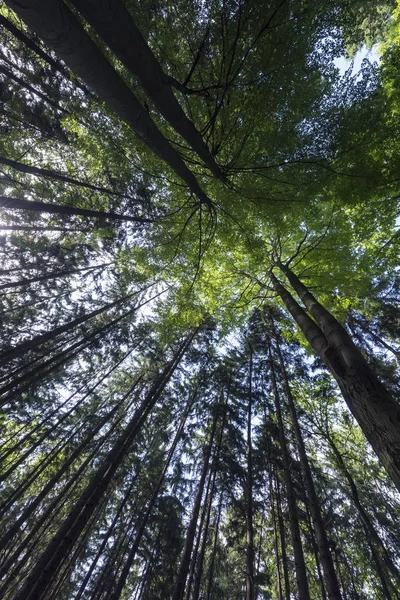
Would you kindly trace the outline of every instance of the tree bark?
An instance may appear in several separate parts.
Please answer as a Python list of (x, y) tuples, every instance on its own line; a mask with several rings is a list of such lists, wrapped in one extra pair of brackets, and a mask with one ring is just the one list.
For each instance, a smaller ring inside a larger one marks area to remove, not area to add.
[(148, 521), (155, 505), (163, 483), (166, 474), (178, 443), (184, 429), (187, 418), (196, 398), (194, 397), (189, 403), (180, 423), (179, 427), (169, 451), (156, 486), (142, 518), (126, 560), (114, 590), (111, 594), (109, 600), (118, 600), (120, 597), (132, 566), (142, 538), (147, 526)]
[(326, 333), (310, 318), (271, 272), (271, 279), (276, 291), (312, 346), (328, 367), (338, 384), (348, 406), (383, 465), (400, 491), (400, 406), (387, 391), (370, 368), (342, 326), (317, 303), (307, 298), (307, 303), (324, 326)]
[(130, 89), (120, 77), (62, 0), (8, 0), (6, 2), (31, 29), (41, 37), (44, 41), (67, 65), (79, 77), (139, 136), (161, 159), (165, 161), (188, 186), (191, 191), (204, 203), (211, 206), (211, 202), (201, 189), (197, 181), (180, 156), (161, 133)]
[(273, 359), (269, 340), (267, 340), (268, 344), (271, 378), (273, 390), (273, 395), (277, 418), (279, 434), (279, 438), (284, 468), (284, 474), (289, 514), (295, 565), (296, 579), (299, 597), (299, 600), (311, 600), (308, 585), (308, 580), (304, 557), (297, 509), (295, 492), (292, 481), (290, 469), (290, 459), (286, 441), (279, 394), (277, 386)]
[(209, 440), (205, 451), (204, 460), (196, 495), (193, 506), (191, 518), (187, 532), (183, 551), (177, 576), (175, 588), (172, 596), (172, 600), (183, 600), (184, 596), (187, 578), (196, 530), (205, 483), (210, 464), (211, 455), (216, 429), (218, 418), (215, 414), (213, 421)]
[(356, 507), (365, 529), (367, 538), (371, 543), (371, 552), (375, 555), (374, 544), (378, 550), (378, 554), (376, 558), (378, 571), (380, 575), (381, 568), (380, 563), (384, 565), (391, 575), (396, 583), (398, 592), (400, 592), (400, 573), (392, 560), (381, 538), (375, 528), (371, 519), (363, 506), (359, 496), (357, 486), (352, 476), (345, 463), (342, 455), (336, 445), (333, 438), (327, 431), (323, 434), (332, 450), (336, 459), (338, 467), (348, 481), (350, 492), (350, 496)]
[(312, 474), (300, 426), (298, 420), (297, 412), (290, 386), (288, 376), (282, 354), (278, 338), (275, 337), (277, 353), (285, 391), (288, 403), (292, 426), (295, 436), (300, 458), (301, 467), (309, 503), (309, 508), (315, 532), (316, 541), (322, 564), (326, 586), (326, 589), (329, 600), (342, 600), (339, 583), (336, 575), (323, 520), (318, 497), (315, 488)]
[(115, 196), (122, 196), (119, 194), (110, 189), (95, 185), (75, 179), (57, 172), (52, 169), (45, 169), (33, 166), (0, 156), (0, 163), (10, 167), (20, 172), (55, 180), (92, 190), (97, 192)]
[(247, 468), (245, 492), (246, 504), (246, 600), (254, 600), (254, 539), (253, 516), (253, 468), (252, 445), (252, 428), (251, 424), (252, 414), (252, 381), (253, 359), (252, 349), (250, 349), (249, 380), (247, 418)]
[(154, 220), (141, 217), (136, 217), (109, 212), (98, 211), (51, 203), (46, 203), (37, 201), (33, 201), (12, 197), (0, 196), (0, 207), (13, 210), (31, 210), (43, 213), (58, 214), (66, 216), (75, 216), (94, 217), (105, 220), (108, 219), (116, 221), (128, 221), (138, 223), (152, 223)]

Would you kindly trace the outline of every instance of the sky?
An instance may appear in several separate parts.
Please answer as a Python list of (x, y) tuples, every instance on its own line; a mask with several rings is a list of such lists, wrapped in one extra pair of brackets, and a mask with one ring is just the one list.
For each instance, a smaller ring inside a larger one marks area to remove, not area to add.
[(353, 62), (352, 75), (356, 74), (361, 69), (362, 61), (366, 58), (371, 62), (375, 63), (379, 63), (379, 57), (376, 46), (370, 49), (363, 45), (362, 47), (356, 54), (353, 59), (348, 59), (343, 56), (336, 59), (334, 59), (334, 65), (338, 68), (340, 72), (340, 76), (343, 76), (345, 73), (351, 66)]

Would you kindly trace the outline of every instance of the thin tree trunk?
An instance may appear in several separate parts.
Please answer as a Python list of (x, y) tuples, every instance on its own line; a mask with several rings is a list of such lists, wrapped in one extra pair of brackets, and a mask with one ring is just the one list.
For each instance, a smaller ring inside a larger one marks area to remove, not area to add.
[(322, 330), (305, 312), (271, 272), (271, 279), (276, 291), (312, 346), (328, 367), (338, 383), (346, 402), (368, 440), (400, 492), (400, 405), (391, 396), (377, 378), (351, 340), (344, 328), (320, 305), (307, 297), (307, 302), (314, 317), (318, 317), (330, 339), (329, 342)]
[(321, 590), (321, 594), (322, 600), (327, 600), (327, 596), (325, 588), (325, 585), (320, 563), (320, 559), (318, 547), (316, 542), (316, 538), (311, 519), (310, 511), (307, 505), (306, 506), (307, 523), (311, 539), (314, 552), (316, 566)]
[(349, 326), (354, 334), (354, 327), (351, 326), (351, 322), (355, 323), (365, 332), (371, 336), (374, 340), (376, 342), (394, 355), (398, 363), (400, 363), (400, 351), (393, 347), (381, 337), (373, 331), (370, 325), (366, 319), (362, 320), (363, 319), (357, 317), (352, 313), (348, 322)]
[[(64, 114), (68, 114), (68, 111), (55, 102), (50, 98), (41, 92), (37, 90), (27, 82), (21, 78), (12, 73), (9, 69), (0, 64), (0, 73), (2, 73), (11, 80), (18, 84), (21, 87), (26, 89), (33, 94), (45, 102), (50, 106)], [(1, 159), (0, 162), (1, 165)]]
[[(186, 600), (194, 600), (198, 597), (200, 590), (202, 572), (210, 519), (211, 515), (212, 501), (215, 488), (216, 470), (212, 467), (210, 471), (201, 518), (194, 550), (193, 550), (191, 563), (186, 590)], [(193, 580), (194, 581), (193, 592), (192, 590)]]
[(218, 418), (216, 414), (213, 418), (213, 422), (209, 440), (205, 452), (203, 466), (201, 473), (190, 521), (187, 532), (183, 551), (177, 576), (175, 588), (172, 596), (172, 600), (183, 600), (184, 596), (193, 546), (201, 503), (204, 491), (205, 482), (209, 468), (211, 455)]
[[(15, 358), (19, 358), (28, 352), (33, 350), (48, 341), (53, 340), (58, 336), (69, 331), (75, 330), (78, 326), (87, 322), (93, 318), (106, 311), (126, 302), (144, 291), (148, 290), (153, 284), (147, 287), (115, 301), (107, 304), (102, 307), (75, 319), (48, 332), (39, 335), (18, 345), (14, 349), (5, 351), (0, 354), (0, 365), (6, 364)], [(163, 291), (141, 304), (136, 306), (125, 314), (130, 314), (134, 311), (138, 310), (150, 301), (157, 298)], [(112, 323), (121, 319), (118, 316)], [(111, 323), (104, 326), (108, 327)], [(103, 331), (104, 327), (101, 330)]]
[[(55, 487), (77, 458), (80, 457), (83, 451), (94, 438), (101, 429), (117, 412), (139, 383), (141, 377), (138, 377), (130, 389), (108, 414), (104, 416), (79, 444), (63, 464), (40, 491), (38, 495), (28, 504), (17, 519), (0, 540), (0, 547), (5, 547), (20, 531), (22, 526), (34, 513), (36, 509), (42, 501)], [(8, 509), (35, 481), (43, 469), (34, 472), (34, 477), (29, 480), (20, 490), (16, 496), (15, 492), (2, 507), (2, 511)], [(56, 498), (60, 498), (64, 495), (76, 478), (82, 471), (92, 458), (93, 454), (92, 452), (67, 484), (66, 487)], [(97, 453), (101, 447), (112, 434), (121, 419), (120, 417), (112, 426), (105, 436), (104, 436), (96, 443), (94, 452)], [(14, 562), (29, 540), (27, 539), (14, 551), (13, 556)], [(3, 565), (0, 575), (12, 564), (8, 561), (6, 565)], [(36, 522), (35, 527), (43, 522), (43, 514)], [(47, 461), (44, 465), (45, 468), (50, 461)], [(74, 438), (74, 433), (69, 437)]]
[(199, 133), (179, 104), (170, 86), (170, 78), (164, 73), (160, 64), (142, 36), (131, 15), (121, 0), (73, 0), (73, 4), (127, 68), (139, 81), (146, 93), (163, 116), (182, 137), (186, 140), (217, 178), (224, 178), (221, 171)]
[[(280, 558), (278, 535), (278, 529), (276, 521), (275, 501), (273, 488), (272, 471), (271, 465), (269, 463), (269, 492), (271, 512), (273, 529), (274, 533), (274, 545), (276, 566), (277, 586), (277, 594), (278, 600), (283, 600), (282, 577), (281, 573)], [(290, 593), (288, 599), (290, 600)]]
[(59, 181), (88, 189), (109, 195), (118, 196), (123, 196), (110, 189), (101, 186), (97, 186), (89, 183), (78, 180), (62, 174), (52, 169), (46, 169), (33, 166), (15, 160), (0, 156), (0, 163), (10, 167), (18, 171), (36, 176), (41, 176), (49, 179), (53, 179)]
[(285, 588), (285, 596), (286, 600), (291, 600), (291, 589), (289, 575), (289, 566), (288, 562), (286, 542), (286, 538), (283, 515), (282, 512), (282, 506), (280, 488), (280, 482), (275, 471), (276, 494), (277, 500), (277, 509), (279, 528), (281, 546), (282, 560)]
[(71, 228), (51, 226), (41, 226), (9, 225), (0, 225), (0, 231), (58, 231), (64, 233), (79, 233), (77, 232), (87, 233), (93, 231), (95, 227), (83, 228)]
[(337, 462), (338, 467), (348, 481), (350, 492), (350, 496), (354, 503), (357, 509), (365, 529), (367, 538), (371, 543), (371, 551), (375, 557), (374, 544), (378, 550), (377, 560), (383, 564), (389, 572), (396, 583), (399, 593), (400, 591), (400, 574), (397, 568), (393, 562), (383, 542), (375, 528), (372, 521), (363, 506), (361, 502), (356, 484), (350, 472), (347, 468), (342, 455), (336, 445), (333, 438), (328, 432), (324, 432), (324, 435), (333, 452)]
[(304, 557), (297, 509), (295, 492), (292, 481), (290, 469), (290, 459), (287, 446), (281, 410), (279, 393), (277, 388), (275, 372), (270, 344), (268, 339), (268, 344), (270, 367), (273, 394), (277, 418), (280, 444), (284, 469), (285, 485), (286, 489), (291, 531), (295, 565), (296, 579), (299, 597), (299, 600), (311, 600), (309, 594), (307, 574)]
[(253, 359), (252, 349), (250, 349), (249, 380), (248, 406), (247, 415), (247, 468), (245, 494), (246, 502), (246, 600), (254, 600), (254, 540), (253, 517), (253, 483), (252, 430), (251, 424), (252, 414), (252, 381)]
[(223, 492), (221, 492), (217, 515), (215, 525), (213, 548), (209, 567), (207, 587), (207, 592), (206, 596), (207, 600), (210, 600), (212, 591), (213, 578), (214, 574), (214, 568), (216, 555), (216, 551), (218, 539), (219, 527), (221, 517), (222, 509), (223, 496)]
[(200, 593), (200, 588), (203, 571), (205, 551), (206, 551), (207, 536), (208, 532), (211, 513), (212, 503), (215, 491), (215, 485), (219, 462), (220, 454), (221, 450), (226, 417), (226, 410), (224, 412), (219, 434), (218, 445), (214, 455), (213, 464), (211, 471), (213, 472), (211, 490), (209, 495), (209, 499), (206, 522), (203, 535), (203, 540), (199, 558), (194, 589), (192, 596), (192, 600), (198, 600)]
[(13, 210), (31, 210), (43, 213), (58, 214), (71, 216), (97, 217), (95, 218), (135, 222), (136, 223), (152, 223), (154, 220), (141, 217), (136, 217), (124, 215), (120, 215), (116, 213), (99, 211), (74, 207), (70, 206), (51, 203), (46, 203), (37, 201), (33, 201), (12, 197), (0, 196), (0, 207)]
[(295, 437), (299, 453), (303, 479), (307, 493), (310, 511), (315, 532), (317, 546), (320, 556), (325, 578), (327, 593), (329, 600), (342, 600), (339, 584), (336, 574), (320, 507), (320, 503), (315, 488), (312, 474), (300, 426), (298, 420), (297, 412), (290, 386), (288, 376), (282, 354), (279, 341), (273, 323), (277, 353), (285, 391), (291, 418), (291, 422)]
[(67, 65), (75, 73), (125, 122), (160, 158), (166, 162), (177, 175), (183, 179), (190, 189), (202, 202), (211, 205), (211, 201), (201, 189), (196, 179), (179, 155), (157, 128), (147, 112), (86, 32), (64, 2), (60, 0), (7, 0), (7, 3), (29, 27), (43, 39)]
[(109, 265), (113, 263), (103, 263), (103, 264), (69, 270), (70, 271), (58, 271), (52, 272), (42, 275), (28, 279), (23, 279), (18, 281), (10, 282), (0, 285), (0, 290), (12, 288), (19, 287), (42, 281), (53, 279), (62, 278), (67, 276), (72, 275), (86, 271), (91, 271), (109, 266)]
[(122, 592), (135, 558), (138, 549), (149, 519), (155, 505), (164, 481), (165, 476), (185, 426), (186, 421), (192, 407), (196, 399), (195, 395), (190, 401), (183, 416), (180, 424), (168, 454), (156, 486), (142, 518), (131, 548), (113, 592), (110, 596), (110, 600), (118, 600)]

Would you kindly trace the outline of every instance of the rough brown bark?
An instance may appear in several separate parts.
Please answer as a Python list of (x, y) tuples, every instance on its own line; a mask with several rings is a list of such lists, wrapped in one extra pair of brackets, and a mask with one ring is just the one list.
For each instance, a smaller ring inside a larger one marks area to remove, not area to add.
[[(378, 457), (400, 491), (400, 405), (392, 397), (378, 379), (341, 325), (332, 316), (328, 317), (325, 309), (321, 310), (320, 305), (314, 311), (315, 303), (307, 300), (315, 315), (324, 323), (325, 335), (321, 328), (313, 321), (271, 272), (271, 279), (276, 291), (312, 346), (328, 367), (338, 383), (347, 404)], [(340, 326), (344, 332), (338, 331)], [(326, 335), (330, 336), (329, 342)]]

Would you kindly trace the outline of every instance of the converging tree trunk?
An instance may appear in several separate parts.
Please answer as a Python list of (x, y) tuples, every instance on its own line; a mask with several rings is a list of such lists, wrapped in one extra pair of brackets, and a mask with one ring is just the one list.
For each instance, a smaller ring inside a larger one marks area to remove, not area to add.
[(308, 309), (317, 322), (313, 321), (272, 273), (271, 279), (276, 291), (312, 346), (328, 367), (335, 378), (350, 409), (379, 458), (400, 491), (400, 406), (391, 396), (376, 376), (339, 322), (325, 309), (320, 305), (294, 274), (290, 273), (290, 281), (297, 289)]
[(284, 468), (284, 475), (289, 514), (295, 565), (296, 579), (299, 597), (299, 600), (311, 600), (309, 592), (308, 581), (300, 530), (295, 492), (291, 476), (290, 461), (283, 421), (279, 394), (276, 379), (275, 370), (271, 348), (269, 340), (267, 340), (268, 348), (271, 378), (275, 408), (277, 417), (280, 444)]
[(189, 573), (189, 569), (199, 514), (204, 491), (205, 482), (210, 466), (210, 461), (218, 419), (218, 414), (213, 416), (211, 429), (205, 450), (202, 469), (193, 506), (184, 546), (177, 575), (175, 588), (172, 596), (172, 600), (183, 600), (185, 592), (187, 578)]
[(309, 508), (311, 515), (316, 537), (316, 541), (318, 548), (324, 573), (327, 591), (329, 600), (342, 600), (339, 584), (334, 567), (320, 507), (320, 503), (315, 488), (312, 474), (300, 426), (298, 421), (297, 412), (289, 382), (288, 376), (282, 354), (278, 337), (276, 336), (275, 341), (283, 383), (289, 408), (292, 426), (295, 436), (299, 453), (303, 476), (309, 503)]
[(247, 468), (245, 494), (246, 504), (246, 600), (254, 600), (254, 539), (253, 516), (253, 466), (252, 443), (252, 388), (253, 366), (253, 350), (250, 348), (248, 391), (247, 426)]

